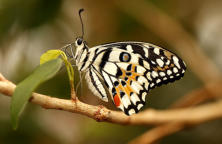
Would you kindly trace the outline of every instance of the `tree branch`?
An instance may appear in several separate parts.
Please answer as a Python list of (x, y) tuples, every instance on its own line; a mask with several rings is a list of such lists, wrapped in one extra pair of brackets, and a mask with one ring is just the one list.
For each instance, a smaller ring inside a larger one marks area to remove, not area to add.
[[(149, 109), (145, 111), (135, 115), (131, 116), (127, 116), (121, 112), (113, 111), (108, 109), (103, 106), (95, 106), (86, 104), (82, 102), (77, 99), (75, 102), (72, 100), (68, 100), (56, 98), (36, 93), (33, 93), (30, 102), (34, 103), (48, 109), (55, 109), (67, 111), (84, 115), (94, 119), (98, 121), (102, 121), (120, 124), (135, 125), (153, 125), (165, 123), (170, 122), (182, 122), (183, 124), (190, 125), (198, 124), (207, 121), (216, 119), (222, 117), (222, 100), (212, 103), (196, 107), (170, 110), (157, 110)], [(10, 96), (12, 95), (16, 86), (14, 84), (7, 80), (0, 74), (0, 93)]]

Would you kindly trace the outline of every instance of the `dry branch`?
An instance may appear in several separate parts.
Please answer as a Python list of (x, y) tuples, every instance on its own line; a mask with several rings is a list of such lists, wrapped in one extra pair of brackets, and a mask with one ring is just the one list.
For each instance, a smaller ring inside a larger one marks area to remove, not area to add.
[[(48, 96), (36, 93), (33, 93), (30, 101), (43, 107), (49, 109), (55, 109), (67, 111), (84, 115), (94, 119), (98, 121), (103, 121), (115, 123), (119, 124), (138, 125), (153, 125), (171, 122), (180, 122), (187, 125), (192, 125), (202, 123), (206, 121), (213, 120), (222, 117), (222, 100), (213, 103), (207, 104), (201, 106), (190, 108), (177, 109), (167, 110), (157, 110), (149, 109), (145, 111), (135, 115), (131, 116), (127, 116), (121, 112), (112, 111), (102, 106), (95, 106), (86, 104), (82, 102), (77, 99), (76, 101), (70, 100), (61, 99)], [(12, 95), (16, 86), (12, 83), (7, 80), (0, 74), (0, 93), (10, 96)]]

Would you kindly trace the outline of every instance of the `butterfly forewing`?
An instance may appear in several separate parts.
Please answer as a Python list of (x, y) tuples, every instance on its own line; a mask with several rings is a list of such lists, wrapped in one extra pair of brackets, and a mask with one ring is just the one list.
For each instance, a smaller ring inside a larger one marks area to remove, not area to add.
[(149, 90), (155, 87), (160, 85), (169, 83), (181, 78), (185, 71), (186, 67), (184, 62), (177, 56), (171, 52), (157, 46), (148, 43), (138, 42), (118, 42), (97, 46), (89, 49), (89, 59), (87, 59), (90, 63), (88, 69), (88, 74), (87, 78), (92, 84), (94, 88), (93, 89), (98, 96), (103, 99), (107, 96), (104, 93), (104, 89), (98, 77), (101, 77), (109, 91), (109, 92), (112, 97), (114, 104), (128, 115), (136, 113), (144, 106), (145, 102), (145, 98)]

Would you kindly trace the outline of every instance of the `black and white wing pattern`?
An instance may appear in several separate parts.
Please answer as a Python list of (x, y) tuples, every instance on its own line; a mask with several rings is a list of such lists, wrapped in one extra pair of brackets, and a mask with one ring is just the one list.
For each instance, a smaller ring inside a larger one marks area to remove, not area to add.
[[(128, 115), (138, 112), (145, 104), (145, 99), (150, 89), (153, 89), (154, 87), (169, 83), (179, 79), (183, 76), (186, 69), (185, 63), (176, 55), (164, 49), (154, 45), (148, 43), (138, 42), (116, 42), (118, 43), (113, 43), (101, 45), (96, 47), (89, 49), (89, 56), (87, 60), (92, 62), (88, 66), (86, 78), (88, 80), (90, 89), (98, 96), (105, 101), (108, 101), (106, 92), (105, 87), (107, 87), (110, 94), (113, 100), (114, 104)], [(104, 81), (105, 86), (103, 84)]]

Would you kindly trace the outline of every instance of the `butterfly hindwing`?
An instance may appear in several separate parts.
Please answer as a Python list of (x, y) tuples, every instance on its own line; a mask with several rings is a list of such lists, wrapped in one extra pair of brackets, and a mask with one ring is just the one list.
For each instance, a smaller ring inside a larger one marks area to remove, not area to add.
[[(107, 62), (107, 66), (108, 64), (110, 68), (111, 66), (113, 70), (111, 73), (105, 66), (102, 70), (102, 74), (104, 78), (106, 84), (109, 90), (115, 105), (122, 110), (128, 115), (130, 115), (139, 111), (145, 103), (145, 96), (147, 93), (147, 91), (144, 85), (149, 83), (147, 79), (140, 73), (135, 72), (136, 67), (137, 66), (133, 64), (121, 63), (117, 63)], [(129, 69), (124, 69), (123, 65), (128, 65), (127, 68)], [(114, 67), (116, 67), (116, 75), (113, 73), (115, 72)], [(131, 69), (128, 68), (131, 67)], [(120, 71), (122, 72), (117, 72)]]
[(98, 96), (98, 97), (104, 101), (108, 102), (108, 98), (104, 87), (102, 83), (102, 81), (99, 73), (92, 67), (91, 69), (90, 67), (86, 74), (86, 79), (88, 83), (88, 87), (90, 88), (94, 95)]

